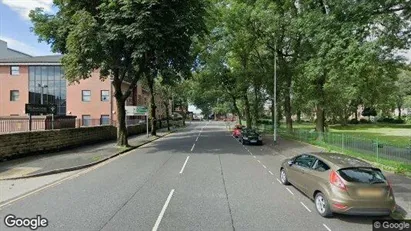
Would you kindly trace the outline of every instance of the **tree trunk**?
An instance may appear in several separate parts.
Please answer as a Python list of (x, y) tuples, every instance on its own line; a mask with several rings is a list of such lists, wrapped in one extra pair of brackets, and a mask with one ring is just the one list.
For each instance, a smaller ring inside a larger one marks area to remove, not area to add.
[(288, 91), (285, 95), (284, 107), (285, 111), (286, 121), (287, 128), (290, 132), (292, 129), (292, 118), (291, 105), (291, 101), (290, 94), (289, 90), (286, 91)]
[(319, 134), (319, 139), (322, 140), (322, 136), (324, 132), (324, 115), (325, 115), (323, 107), (321, 105), (317, 104), (316, 113), (317, 120), (316, 123), (316, 130)]
[(238, 116), (239, 120), (239, 124), (242, 125), (241, 119), (242, 119), (241, 113), (238, 107), (236, 98), (234, 97), (236, 96), (231, 95), (232, 100), (233, 102), (233, 106)]
[(277, 127), (279, 128), (281, 124), (281, 121), (283, 116), (282, 115), (281, 106), (278, 102), (277, 104), (277, 109), (276, 107), (277, 111)]
[[(188, 106), (185, 105), (185, 101), (183, 104), (183, 116), (182, 114), (183, 118), (183, 126), (187, 125), (186, 124), (186, 121), (188, 109)], [(216, 117), (216, 115), (213, 116)]]
[(117, 146), (123, 147), (127, 147), (128, 145), (128, 137), (126, 123), (125, 119), (126, 115), (125, 110), (125, 100), (122, 99), (122, 97), (118, 98), (119, 97), (116, 97), (117, 111)]
[[(148, 83), (150, 91), (150, 98), (151, 96), (150, 103), (150, 116), (151, 122), (150, 120), (151, 126), (151, 135), (154, 136), (156, 135), (156, 108), (154, 92), (154, 80), (150, 81), (149, 79)], [(152, 77), (147, 77), (150, 78)]]
[(402, 105), (397, 105), (398, 113), (398, 120), (399, 120), (403, 119), (402, 118), (401, 119), (402, 115), (401, 111)]
[(258, 88), (256, 87), (254, 87), (254, 94), (255, 100), (253, 110), (254, 108), (253, 112), (254, 116), (254, 121), (256, 127), (258, 125), (259, 115), (258, 104), (259, 100), (258, 93)]
[(164, 103), (166, 111), (166, 118), (167, 126), (167, 130), (170, 131), (169, 115), (169, 102), (167, 101), (168, 102)]
[(359, 111), (355, 110), (355, 120), (358, 121), (358, 112)]
[(297, 113), (297, 123), (301, 123), (301, 110), (298, 110)]
[(244, 98), (245, 106), (245, 112), (246, 124), (247, 128), (251, 128), (251, 120), (250, 109), (250, 105), (247, 94), (246, 92), (243, 97)]

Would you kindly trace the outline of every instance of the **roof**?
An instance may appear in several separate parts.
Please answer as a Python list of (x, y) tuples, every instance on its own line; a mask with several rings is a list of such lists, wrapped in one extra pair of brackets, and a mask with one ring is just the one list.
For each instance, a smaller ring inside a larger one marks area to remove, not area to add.
[(338, 153), (316, 152), (318, 153), (308, 153), (310, 154), (328, 162), (338, 168), (359, 167), (372, 167), (372, 165), (367, 162), (364, 161), (357, 158), (342, 154)]
[(32, 56), (28, 54), (14, 49), (8, 48), (7, 49), (9, 50), (13, 52), (14, 52), (24, 55), (28, 57), (32, 57)]
[(17, 57), (0, 59), (0, 65), (12, 65), (19, 64), (36, 65), (40, 64), (45, 65), (61, 65), (61, 59), (64, 55), (49, 55), (47, 56), (24, 57)]

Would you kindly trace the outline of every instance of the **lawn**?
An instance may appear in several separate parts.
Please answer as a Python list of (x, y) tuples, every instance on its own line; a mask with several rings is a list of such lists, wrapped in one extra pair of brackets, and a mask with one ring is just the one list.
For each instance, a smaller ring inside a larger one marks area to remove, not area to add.
[(330, 126), (330, 132), (348, 134), (354, 136), (371, 139), (378, 140), (383, 143), (392, 144), (398, 146), (406, 147), (411, 146), (411, 125), (383, 124), (362, 124), (360, 125), (338, 126)]
[[(346, 126), (337, 125), (333, 125), (329, 126), (329, 132), (336, 133), (341, 133), (352, 136), (362, 138), (377, 140), (382, 143), (391, 144), (396, 146), (407, 147), (411, 146), (411, 124), (383, 124), (379, 123), (377, 124), (361, 124), (355, 125), (351, 124)], [(316, 124), (309, 123), (294, 123), (292, 128), (299, 129), (314, 129)], [(280, 126), (283, 128), (287, 126), (283, 122)]]

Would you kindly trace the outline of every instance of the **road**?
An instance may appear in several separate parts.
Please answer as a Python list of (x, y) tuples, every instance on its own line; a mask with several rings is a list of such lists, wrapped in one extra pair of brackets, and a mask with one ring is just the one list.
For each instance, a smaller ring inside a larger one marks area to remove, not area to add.
[(105, 163), (72, 175), (69, 179), (60, 180), (48, 186), (0, 205), (1, 230), (23, 230), (21, 229), (6, 229), (3, 219), (6, 215), (11, 214), (21, 218), (39, 215), (48, 219), (48, 226), (37, 230), (326, 230), (371, 230), (371, 223), (374, 218), (344, 216), (340, 215), (328, 219), (320, 217), (317, 213), (312, 202), (291, 186), (285, 187), (278, 182), (280, 164), (285, 156), (268, 154), (263, 146), (243, 146), (231, 136), (222, 122), (199, 122), (191, 124), (186, 128)]

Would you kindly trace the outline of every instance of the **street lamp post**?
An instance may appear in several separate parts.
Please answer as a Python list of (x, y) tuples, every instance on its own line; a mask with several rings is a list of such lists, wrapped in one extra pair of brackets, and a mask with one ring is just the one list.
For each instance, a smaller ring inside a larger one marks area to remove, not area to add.
[(48, 85), (44, 84), (42, 84), (38, 83), (38, 87), (42, 88), (41, 89), (41, 102), (40, 100), (41, 104), (42, 106), (43, 104), (43, 98), (44, 92), (44, 88), (48, 88)]
[(276, 94), (277, 90), (276, 87), (277, 83), (277, 68), (276, 53), (277, 45), (275, 41), (274, 54), (274, 87), (273, 91), (274, 103), (273, 108), (274, 106), (274, 114), (273, 137), (274, 143), (278, 142), (277, 141), (277, 98)]

